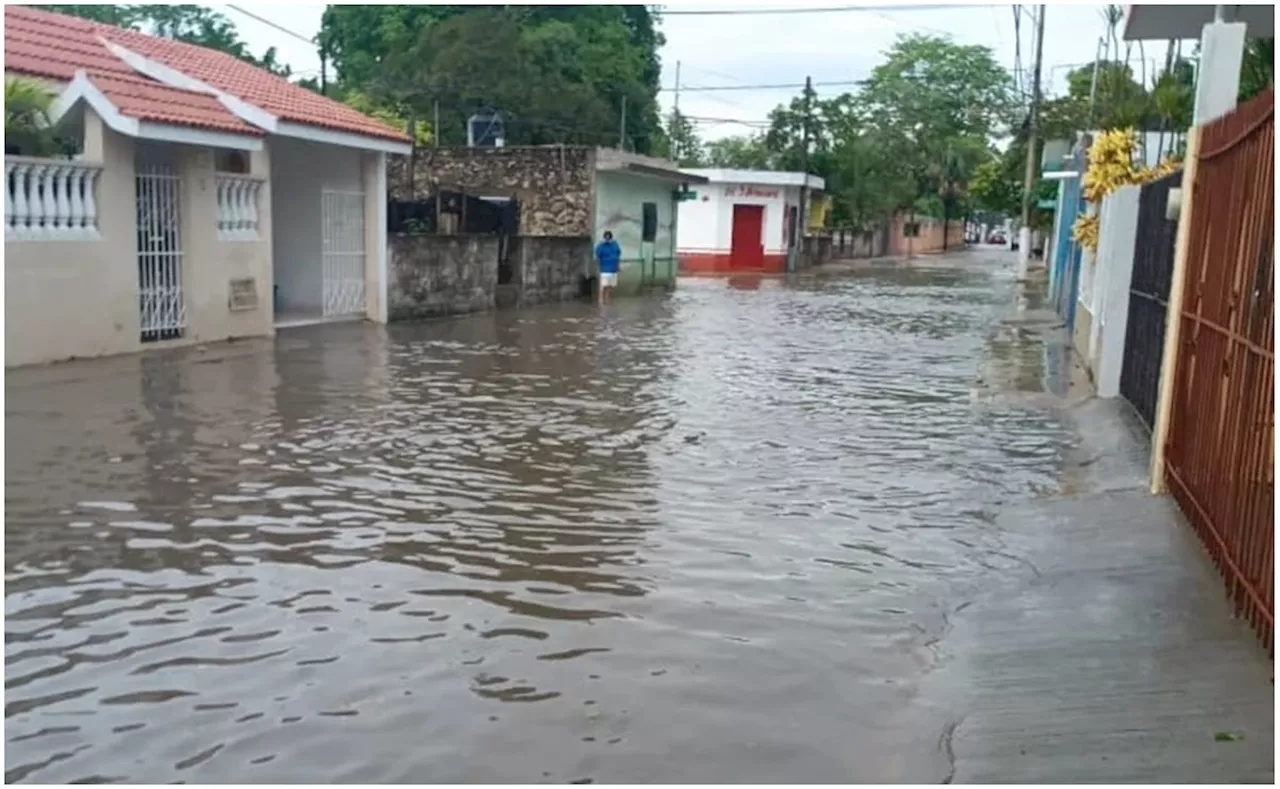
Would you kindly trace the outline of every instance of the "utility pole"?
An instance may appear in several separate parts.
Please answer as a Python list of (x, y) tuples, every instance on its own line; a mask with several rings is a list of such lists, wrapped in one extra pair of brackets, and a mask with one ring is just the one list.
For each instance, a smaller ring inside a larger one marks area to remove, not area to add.
[(675, 74), (674, 98), (673, 103), (675, 112), (679, 113), (680, 84), (681, 66), (681, 61), (677, 60)]
[(1038, 12), (1032, 91), (1028, 127), (1027, 153), (1024, 177), (1024, 186), (1019, 244), (1016, 273), (1018, 280), (1027, 279), (1032, 235), (1030, 225), (1033, 195), (1032, 188), (1035, 181), (1036, 155), (1036, 141), (1040, 95), (1040, 86), (1046, 6), (1041, 4)]
[(798, 218), (797, 225), (793, 230), (797, 244), (797, 249), (794, 255), (789, 255), (788, 260), (789, 269), (794, 271), (797, 266), (796, 258), (804, 252), (804, 233), (806, 225), (806, 211), (809, 198), (808, 179), (810, 164), (810, 151), (812, 100), (811, 102), (812, 84), (811, 77), (806, 76), (804, 95), (803, 141), (802, 160), (803, 180), (800, 193), (800, 203), (797, 213)]
[(626, 149), (626, 129), (627, 107), (627, 97), (623, 95), (621, 101), (620, 126), (619, 149), (625, 151)]
[[(681, 62), (677, 59), (675, 74), (675, 83), (673, 105), (673, 122), (678, 122), (680, 118), (679, 111), (680, 83)], [(672, 159), (679, 163), (682, 151), (680, 149), (680, 141), (677, 139), (671, 139), (671, 149)]]

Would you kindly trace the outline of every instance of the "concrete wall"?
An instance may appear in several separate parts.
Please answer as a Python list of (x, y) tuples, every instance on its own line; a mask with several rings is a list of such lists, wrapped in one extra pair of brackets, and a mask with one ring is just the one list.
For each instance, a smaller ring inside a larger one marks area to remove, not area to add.
[[(323, 236), (321, 194), (324, 188), (367, 193), (365, 156), (357, 150), (287, 138), (272, 138), (269, 142), (271, 170), (275, 284), (280, 288), (280, 311), (301, 312), (320, 314), (323, 305), (322, 256)], [(366, 229), (371, 219), (366, 208)]]
[[(915, 237), (908, 237), (905, 231), (912, 218), (906, 214), (899, 214), (894, 217), (891, 223), (889, 241), (889, 254), (899, 256), (940, 253), (944, 248), (944, 226), (941, 220), (923, 216), (915, 216), (914, 221), (919, 224), (919, 234)], [(946, 249), (962, 249), (964, 245), (964, 221), (952, 219), (946, 224)]]
[(388, 187), (392, 198), (398, 200), (425, 199), (440, 188), (464, 191), (475, 196), (515, 197), (521, 207), (519, 232), (523, 236), (582, 237), (591, 235), (593, 226), (593, 149), (583, 146), (555, 146), (490, 148), (427, 148), (417, 150), (412, 183), (409, 176), (409, 156), (388, 156)]
[[(623, 172), (599, 172), (596, 178), (595, 205), (592, 238), (597, 243), (605, 230), (611, 231), (623, 250), (618, 287), (620, 293), (636, 292), (644, 285), (675, 283), (675, 244), (678, 231), (676, 205), (673, 193), (679, 186), (675, 182)], [(642, 242), (643, 203), (653, 203), (657, 210), (657, 231), (654, 242)], [(596, 274), (595, 262), (591, 259), (589, 274)]]
[(581, 276), (591, 268), (593, 259), (593, 242), (586, 238), (521, 237), (513, 240), (512, 259), (515, 270), (515, 281), (518, 285), (517, 303), (528, 305), (540, 303), (572, 300), (578, 297)]
[(97, 187), (99, 239), (78, 241), (9, 241), (5, 242), (5, 366), (11, 366), (132, 351), (140, 347), (139, 329), (136, 219), (133, 140), (107, 129), (95, 113), (85, 112), (84, 160), (104, 166)]
[(391, 321), (416, 319), (483, 311), (493, 309), (498, 276), (499, 238), (491, 235), (413, 235), (397, 234), (389, 237), (388, 316)]

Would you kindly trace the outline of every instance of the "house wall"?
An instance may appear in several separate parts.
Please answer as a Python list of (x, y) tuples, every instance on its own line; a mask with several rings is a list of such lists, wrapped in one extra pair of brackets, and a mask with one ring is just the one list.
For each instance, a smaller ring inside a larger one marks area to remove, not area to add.
[[(214, 153), (211, 148), (175, 147), (176, 163), (182, 182), (181, 213), (184, 258), (183, 275), (188, 322), (184, 340), (188, 342), (216, 341), (234, 337), (267, 335), (273, 333), (273, 315), (270, 297), (273, 279), (272, 257), (270, 180), (264, 182), (258, 200), (260, 233), (254, 240), (219, 240), (217, 229), (218, 210), (215, 183)], [(254, 309), (232, 310), (230, 306), (231, 280), (253, 278), (258, 296), (258, 304)], [(265, 179), (270, 172), (270, 155), (264, 150), (250, 154), (250, 174)]]
[(764, 205), (762, 232), (765, 258), (764, 271), (778, 274), (786, 270), (787, 241), (786, 236), (786, 215), (790, 207), (800, 203), (800, 188), (765, 184), (745, 184), (713, 182), (697, 187), (698, 199), (679, 203), (678, 257), (681, 271), (692, 274), (726, 272), (734, 269), (731, 253), (734, 204)]
[[(677, 233), (677, 214), (674, 193), (679, 184), (663, 179), (615, 171), (597, 172), (595, 191), (596, 195), (592, 239), (598, 243), (606, 229), (611, 231), (621, 247), (622, 253), (618, 285), (619, 293), (633, 292), (652, 284), (675, 284), (675, 245)], [(644, 203), (653, 203), (657, 210), (657, 230), (654, 242), (642, 242)], [(590, 274), (596, 274), (596, 265), (592, 257), (588, 262)]]
[(99, 238), (78, 241), (5, 241), (5, 367), (133, 351), (140, 347), (137, 288), (138, 284), (133, 140), (107, 129), (95, 113), (85, 112), (84, 159), (104, 166), (97, 187)]
[(577, 237), (591, 236), (593, 227), (593, 150), (584, 146), (532, 146), (496, 148), (429, 148), (416, 150), (412, 183), (409, 176), (409, 156), (388, 156), (388, 187), (392, 198), (398, 200), (422, 200), (441, 188), (459, 190), (478, 196), (514, 196), (520, 205), (520, 234), (524, 236)]
[[(264, 230), (256, 240), (225, 241), (218, 239), (214, 160), (212, 149), (151, 143), (146, 147), (170, 159), (180, 178), (179, 204), (182, 283), (186, 324), (182, 338), (154, 343), (141, 343), (138, 289), (136, 170), (137, 143), (108, 129), (90, 109), (83, 114), (84, 161), (103, 164), (96, 191), (99, 237), (91, 240), (5, 240), (6, 367), (267, 334), (272, 333), (270, 290), (272, 282), (270, 233)], [(230, 280), (253, 278), (258, 294), (258, 306), (245, 310), (230, 309)], [(271, 228), (270, 184), (264, 184), (259, 197), (259, 227)], [(266, 151), (251, 155), (251, 174), (265, 177), (271, 166)]]
[[(358, 150), (288, 138), (272, 138), (269, 142), (272, 190), (274, 277), (279, 290), (279, 311), (321, 313), (323, 304), (322, 257), (323, 236), (321, 192), (326, 189), (360, 192), (366, 191), (365, 155)], [(366, 206), (366, 229), (371, 221)]]

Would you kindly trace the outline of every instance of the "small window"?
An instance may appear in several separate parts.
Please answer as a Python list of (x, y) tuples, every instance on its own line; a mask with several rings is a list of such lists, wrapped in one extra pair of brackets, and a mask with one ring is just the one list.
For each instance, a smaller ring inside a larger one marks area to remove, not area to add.
[(642, 242), (653, 242), (656, 238), (658, 223), (657, 204), (652, 202), (647, 202), (642, 204)]
[(215, 171), (236, 174), (248, 174), (250, 170), (249, 165), (249, 157), (247, 153), (242, 151), (226, 149), (215, 149)]

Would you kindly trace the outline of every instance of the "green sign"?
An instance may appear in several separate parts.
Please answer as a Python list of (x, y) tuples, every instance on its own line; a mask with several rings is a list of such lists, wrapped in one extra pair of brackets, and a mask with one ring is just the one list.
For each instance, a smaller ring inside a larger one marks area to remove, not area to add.
[(1056, 207), (1056, 199), (1042, 199), (1037, 202), (1037, 208), (1044, 210), (1054, 210)]
[(685, 190), (687, 191), (676, 191), (676, 199), (680, 202), (697, 200), (699, 194), (695, 191)]

